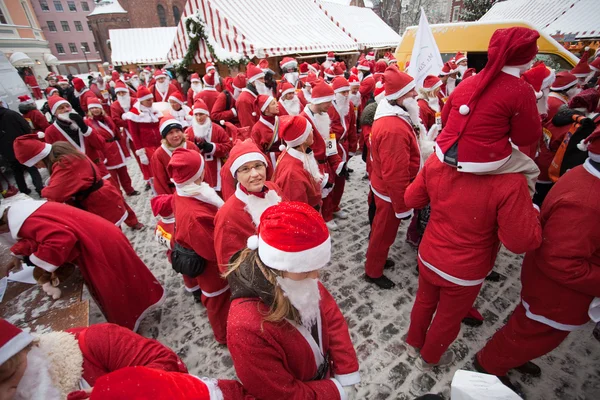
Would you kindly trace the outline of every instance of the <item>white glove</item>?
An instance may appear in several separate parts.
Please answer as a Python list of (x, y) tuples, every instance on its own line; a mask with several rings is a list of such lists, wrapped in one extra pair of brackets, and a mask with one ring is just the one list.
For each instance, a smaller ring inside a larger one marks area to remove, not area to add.
[(351, 385), (353, 386), (344, 386), (343, 388), (347, 396), (347, 399), (350, 400), (355, 400), (357, 397), (357, 390), (355, 385)]
[(427, 139), (433, 141), (436, 139), (439, 133), (440, 128), (438, 124), (433, 124), (430, 129), (427, 133)]
[(149, 160), (146, 154), (146, 152), (144, 148), (138, 150), (136, 150), (136, 154), (137, 154), (139, 158), (141, 163), (144, 165), (149, 165)]

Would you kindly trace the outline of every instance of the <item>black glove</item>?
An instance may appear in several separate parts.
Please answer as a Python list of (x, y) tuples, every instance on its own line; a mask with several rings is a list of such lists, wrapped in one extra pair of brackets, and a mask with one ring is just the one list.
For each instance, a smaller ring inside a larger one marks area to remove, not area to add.
[(349, 180), (350, 177), (349, 174), (347, 167), (347, 163), (346, 165), (345, 163), (341, 171), (340, 172), (339, 177), (344, 178), (347, 180)]
[(581, 120), (581, 128), (591, 133), (595, 129), (595, 125), (594, 121), (590, 118), (585, 118)]
[(570, 109), (564, 105), (559, 108), (559, 109), (555, 115), (552, 120), (553, 125), (559, 127), (569, 125), (573, 123), (573, 115), (580, 115), (580, 113), (574, 110)]
[(214, 145), (211, 143), (206, 141), (201, 145), (203, 153), (210, 153), (213, 151)]
[(329, 182), (324, 186), (324, 189), (329, 189), (333, 187), (333, 183)]
[(74, 122), (76, 123), (79, 128), (82, 132), (87, 132), (88, 128), (88, 127), (85, 123), (83, 117), (78, 114), (74, 112), (73, 112), (69, 114), (69, 118)]

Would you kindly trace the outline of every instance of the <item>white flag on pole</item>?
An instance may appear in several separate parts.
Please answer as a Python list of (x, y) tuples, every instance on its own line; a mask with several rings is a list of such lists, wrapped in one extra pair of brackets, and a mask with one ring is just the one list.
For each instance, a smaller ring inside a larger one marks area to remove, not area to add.
[(427, 75), (435, 75), (437, 77), (443, 66), (443, 62), (439, 50), (428, 22), (423, 8), (421, 7), (420, 19), (415, 39), (409, 66), (408, 70), (408, 74), (412, 76), (416, 82), (417, 88), (421, 87), (424, 80)]

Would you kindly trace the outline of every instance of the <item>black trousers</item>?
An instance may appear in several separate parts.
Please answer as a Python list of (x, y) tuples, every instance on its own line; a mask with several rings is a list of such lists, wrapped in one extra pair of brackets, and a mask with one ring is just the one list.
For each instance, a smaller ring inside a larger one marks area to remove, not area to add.
[(35, 188), (39, 192), (41, 192), (43, 185), (42, 179), (40, 173), (36, 167), (27, 167), (21, 164), (15, 160), (10, 165), (18, 188), (20, 192), (26, 193), (28, 190), (24, 175), (27, 171), (30, 175)]
[(553, 183), (548, 184), (540, 183), (536, 183), (535, 189), (535, 193), (532, 200), (534, 204), (541, 208), (544, 200), (549, 192), (550, 190), (554, 185)]

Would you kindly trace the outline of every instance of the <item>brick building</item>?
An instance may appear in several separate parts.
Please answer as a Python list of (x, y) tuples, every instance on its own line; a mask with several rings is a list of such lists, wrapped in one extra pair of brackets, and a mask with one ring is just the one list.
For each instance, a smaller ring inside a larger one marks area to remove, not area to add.
[(461, 20), (461, 15), (463, 4), (463, 0), (452, 0), (450, 19), (450, 22), (457, 22)]

